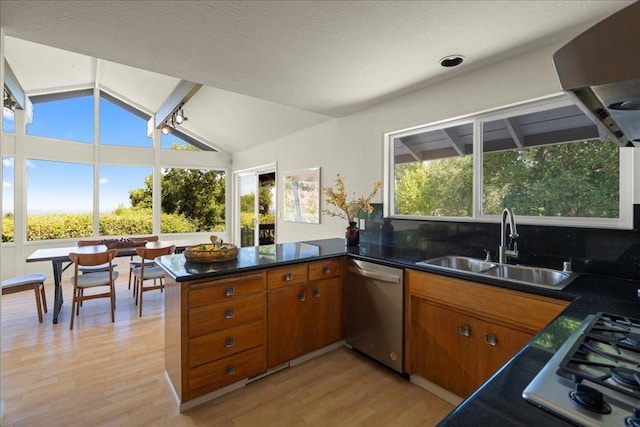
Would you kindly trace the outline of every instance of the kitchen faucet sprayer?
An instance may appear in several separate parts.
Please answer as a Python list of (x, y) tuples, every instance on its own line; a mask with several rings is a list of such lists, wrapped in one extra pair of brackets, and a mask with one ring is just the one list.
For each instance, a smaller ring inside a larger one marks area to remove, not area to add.
[[(501, 228), (501, 234), (499, 250), (499, 263), (507, 263), (507, 257), (512, 257), (517, 258), (518, 254), (517, 245), (515, 241), (519, 236), (517, 232), (515, 217), (511, 209), (505, 208), (502, 213)], [(506, 238), (506, 233), (507, 221), (508, 219), (509, 231), (509, 237), (514, 241), (512, 250), (507, 247)]]

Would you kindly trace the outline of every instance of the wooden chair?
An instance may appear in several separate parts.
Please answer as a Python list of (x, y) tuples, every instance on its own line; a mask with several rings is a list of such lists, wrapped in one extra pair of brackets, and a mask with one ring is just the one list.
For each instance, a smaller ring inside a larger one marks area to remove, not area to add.
[(44, 288), (44, 283), (47, 275), (40, 273), (33, 274), (23, 275), (7, 279), (1, 282), (2, 295), (6, 295), (23, 291), (33, 290), (35, 294), (39, 322), (42, 323), (43, 319), (42, 308), (46, 314), (48, 310), (47, 309), (46, 296)]
[[(135, 249), (142, 262), (141, 266), (133, 270), (134, 280), (134, 294), (138, 296), (136, 303), (139, 304), (139, 316), (142, 317), (143, 296), (145, 292), (157, 289), (163, 290), (164, 286), (164, 281), (165, 271), (157, 265), (149, 266), (146, 261), (151, 261), (160, 256), (172, 254), (175, 252), (175, 245), (158, 248), (151, 248), (139, 247)], [(144, 280), (153, 280), (153, 285), (144, 286)]]
[[(132, 255), (130, 259), (129, 266), (130, 266), (128, 284), (128, 289), (131, 289), (132, 280), (134, 268), (139, 268), (142, 263), (142, 259), (136, 259), (136, 255)], [(155, 242), (159, 240), (158, 236), (152, 235), (154, 236), (137, 237), (133, 237), (129, 238), (133, 243), (151, 242)], [(148, 261), (147, 264), (148, 267), (153, 267), (154, 263), (153, 261)], [(134, 292), (134, 299), (136, 296)]]
[[(91, 266), (81, 266), (79, 271), (83, 273), (105, 272), (109, 271), (109, 265), (105, 263), (105, 264), (101, 265)], [(79, 240), (77, 244), (78, 247), (89, 246), (95, 246), (104, 244), (99, 240)], [(113, 268), (117, 267), (117, 263), (113, 263)]]
[[(83, 301), (98, 298), (110, 297), (112, 323), (115, 321), (114, 313), (115, 307), (115, 288), (114, 283), (118, 276), (118, 272), (114, 270), (114, 263), (112, 262), (118, 251), (117, 249), (111, 249), (104, 252), (92, 253), (70, 253), (69, 256), (74, 265), (74, 275), (70, 278), (74, 286), (73, 293), (73, 300), (71, 313), (70, 330), (73, 330), (74, 319), (75, 315), (79, 315), (80, 307)], [(81, 274), (81, 266), (96, 266), (104, 264), (108, 265), (108, 270), (95, 272), (88, 274)], [(98, 287), (108, 287), (107, 291), (100, 293), (93, 293), (85, 295), (83, 290)]]

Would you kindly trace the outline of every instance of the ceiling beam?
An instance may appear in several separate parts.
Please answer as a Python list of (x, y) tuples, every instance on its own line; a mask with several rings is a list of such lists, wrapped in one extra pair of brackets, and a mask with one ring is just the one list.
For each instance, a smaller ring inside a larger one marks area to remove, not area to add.
[(170, 117), (173, 112), (179, 107), (193, 97), (202, 86), (202, 84), (181, 80), (160, 107), (149, 122), (153, 126), (148, 126), (148, 136), (155, 129), (161, 128), (166, 119)]
[(516, 146), (520, 150), (524, 149), (525, 145), (525, 137), (520, 127), (512, 118), (505, 118), (504, 121), (508, 131)]
[(401, 140), (399, 138), (395, 141), (397, 142), (404, 147), (417, 162), (421, 162), (422, 160), (421, 155), (422, 154), (417, 152), (408, 146)]
[(444, 129), (444, 132), (448, 140), (452, 146), (460, 156), (464, 156), (466, 154), (465, 151), (464, 144), (460, 138), (450, 129)]

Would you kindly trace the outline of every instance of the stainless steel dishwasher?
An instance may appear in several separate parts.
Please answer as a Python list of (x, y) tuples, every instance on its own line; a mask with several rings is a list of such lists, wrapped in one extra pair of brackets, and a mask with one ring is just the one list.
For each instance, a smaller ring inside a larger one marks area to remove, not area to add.
[(403, 348), (404, 344), (403, 327), (403, 308), (404, 304), (403, 275), (403, 270), (360, 260), (350, 259), (348, 263), (347, 280), (345, 286), (345, 340), (348, 346), (359, 351), (384, 364), (398, 372), (403, 373)]

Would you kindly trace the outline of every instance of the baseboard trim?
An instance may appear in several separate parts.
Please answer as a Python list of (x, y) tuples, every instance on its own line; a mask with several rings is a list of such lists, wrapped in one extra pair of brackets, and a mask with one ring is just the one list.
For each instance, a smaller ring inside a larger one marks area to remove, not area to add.
[(410, 375), (410, 382), (430, 392), (457, 407), (464, 399), (422, 377), (414, 375)]

